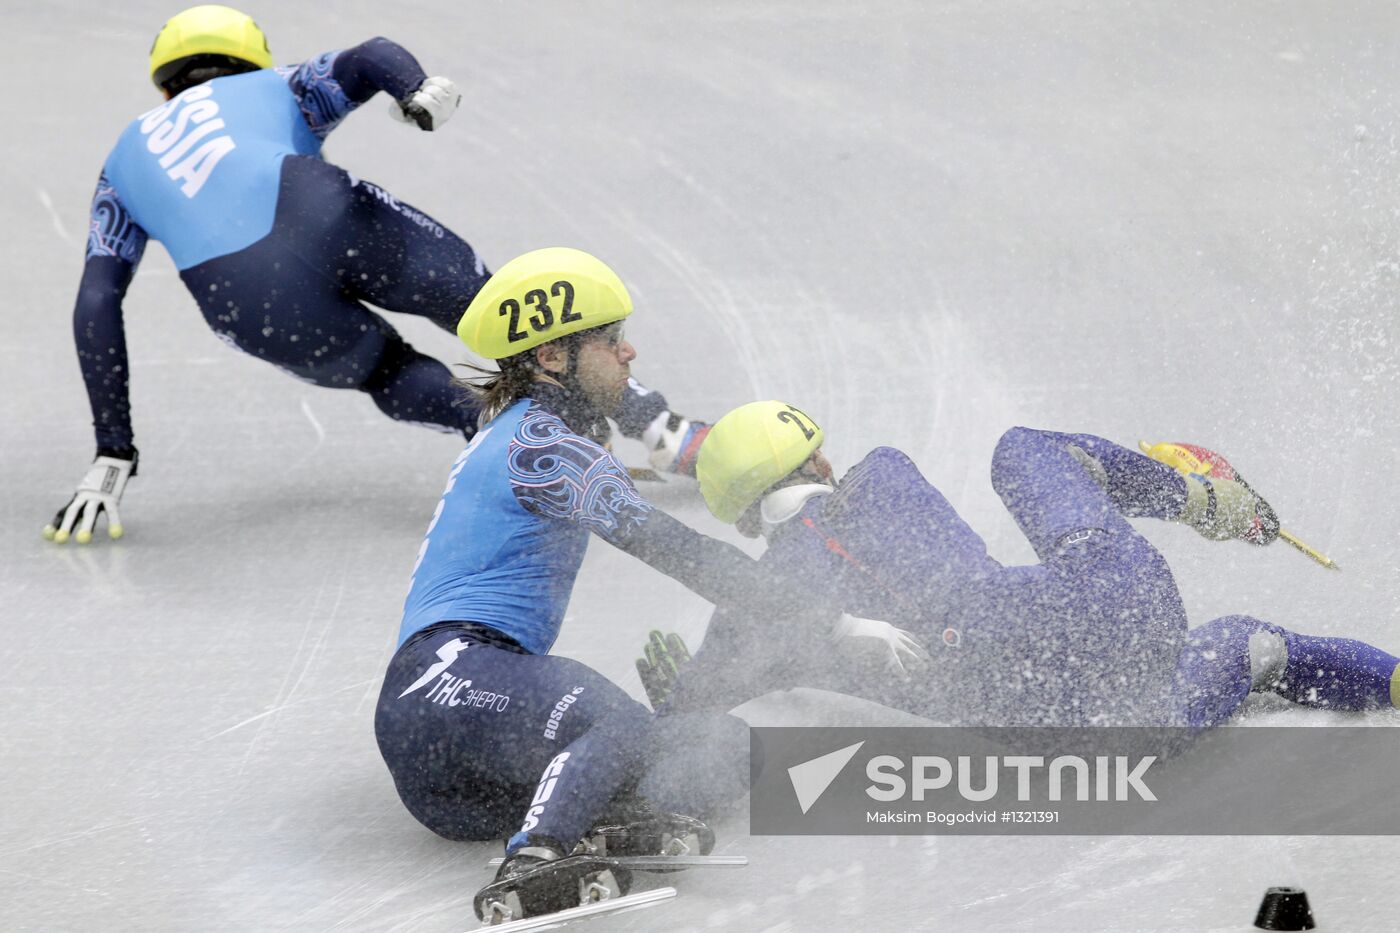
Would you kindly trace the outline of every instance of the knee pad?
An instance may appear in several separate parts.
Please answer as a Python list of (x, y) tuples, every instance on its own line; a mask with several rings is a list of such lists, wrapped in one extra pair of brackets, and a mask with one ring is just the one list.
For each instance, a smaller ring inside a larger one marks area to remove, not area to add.
[(1202, 627), (1200, 631), (1209, 632), (1223, 649), (1233, 640), (1243, 650), (1248, 660), (1251, 691), (1267, 690), (1283, 677), (1289, 656), (1288, 639), (1290, 633), (1282, 627), (1250, 616), (1237, 615), (1220, 618)]
[(1269, 688), (1279, 681), (1283, 676), (1289, 656), (1287, 642), (1280, 632), (1271, 630), (1272, 627), (1263, 627), (1250, 634), (1248, 640), (1248, 652), (1250, 668), (1251, 690), (1257, 691)]

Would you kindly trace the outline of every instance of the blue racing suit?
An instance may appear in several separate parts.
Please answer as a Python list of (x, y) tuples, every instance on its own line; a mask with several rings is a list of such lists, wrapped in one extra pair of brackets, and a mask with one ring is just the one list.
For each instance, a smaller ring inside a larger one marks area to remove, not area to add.
[(1037, 566), (1005, 567), (988, 556), (983, 542), (902, 452), (879, 447), (848, 472), (831, 494), (814, 497), (775, 533), (761, 562), (805, 581), (816, 597), (839, 604), (851, 614), (881, 618), (914, 633), (933, 655), (929, 671), (908, 683), (839, 663), (839, 647), (826, 639), (798, 637), (728, 606), (717, 609), (702, 647), (664, 709), (728, 708), (775, 687), (812, 686), (858, 695), (945, 722), (973, 725), (1214, 725), (1230, 715), (1252, 688), (1249, 636), (1265, 630), (1285, 642), (1287, 661), (1269, 678), (1268, 686), (1298, 701), (1351, 709), (1387, 704), (1396, 658), (1358, 642), (1304, 637), (1244, 616), (1227, 617), (1191, 631), (1168, 565), (1123, 516), (1175, 518), (1186, 503), (1185, 478), (1161, 463), (1093, 436), (1014, 428), (1003, 436), (993, 457), (992, 484), (1042, 560)]
[(747, 748), (747, 730), (738, 719), (710, 714), (676, 715), (654, 726), (649, 709), (576, 660), (550, 655), (589, 536), (594, 534), (672, 577), (711, 601), (732, 603), (766, 615), (787, 614), (812, 602), (767, 574), (738, 548), (707, 538), (655, 508), (639, 495), (625, 469), (582, 430), (594, 420), (563, 388), (543, 383), (483, 427), (457, 460), (421, 548), (404, 610), (397, 651), (387, 673), (375, 718), (379, 746), (406, 807), (426, 826), (449, 838), (492, 839), (524, 824), (512, 845), (521, 845), (527, 832), (571, 847), (619, 793), (632, 791), (662, 808), (695, 814), (745, 791), (749, 763), (730, 756), (715, 759), (711, 747)]
[[(217, 78), (191, 88), (129, 123), (105, 163), (92, 204), (85, 266), (74, 313), (75, 342), (93, 414), (98, 450), (129, 451), (133, 444), (122, 300), (150, 237), (162, 241), (212, 330), (224, 341), (299, 378), (322, 386), (363, 390), (390, 418), (470, 434), (476, 429), (477, 404), (456, 388), (446, 365), (413, 349), (368, 305), (423, 316), (450, 332), (489, 274), (470, 246), (438, 221), (382, 189), (320, 159), (321, 144), (345, 117), (380, 90), (401, 101), (409, 97), (426, 76), (411, 54), (387, 39), (375, 39), (292, 66)], [(632, 389), (618, 417), (625, 433), (635, 437), (665, 406), (664, 398)]]

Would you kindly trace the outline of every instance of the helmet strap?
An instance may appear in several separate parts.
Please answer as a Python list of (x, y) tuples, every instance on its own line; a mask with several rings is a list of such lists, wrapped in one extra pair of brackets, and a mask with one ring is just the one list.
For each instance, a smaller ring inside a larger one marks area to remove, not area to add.
[(598, 411), (579, 386), (575, 364), (576, 343), (567, 337), (559, 340), (569, 342), (562, 348), (566, 354), (565, 367), (560, 372), (545, 369), (532, 359), (531, 365), (538, 377), (532, 395), (562, 419), (570, 429), (601, 444), (608, 443), (611, 432), (604, 413)]
[(810, 499), (820, 495), (828, 495), (834, 491), (833, 487), (825, 483), (816, 483), (811, 482), (785, 486), (769, 492), (757, 502), (762, 533), (766, 539), (771, 539), (774, 533), (787, 522), (799, 514)]

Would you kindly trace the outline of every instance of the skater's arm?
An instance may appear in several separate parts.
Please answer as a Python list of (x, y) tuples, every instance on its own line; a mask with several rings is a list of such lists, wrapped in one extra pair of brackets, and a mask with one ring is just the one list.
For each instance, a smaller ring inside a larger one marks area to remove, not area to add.
[(382, 37), (376, 37), (341, 52), (336, 59), (332, 74), (350, 100), (357, 105), (367, 100), (379, 91), (384, 91), (396, 100), (404, 100), (428, 77), (415, 57), (397, 43)]
[(607, 451), (591, 440), (560, 430), (551, 435), (542, 435), (543, 444), (512, 444), (509, 465), (515, 497), (525, 509), (545, 517), (567, 521), (584, 528), (680, 582), (710, 602), (731, 604), (762, 617), (791, 612), (807, 603), (798, 587), (765, 573), (758, 562), (733, 545), (704, 536), (651, 505), (639, 494), (625, 468)]
[(408, 99), (427, 77), (419, 62), (401, 46), (383, 37), (376, 37), (351, 48), (329, 52), (283, 72), (300, 103), (303, 114), (313, 132), (322, 139), (349, 114), (379, 91), (383, 91), (399, 102)]
[(73, 329), (76, 350), (90, 402), (98, 450), (128, 450), (133, 443), (128, 390), (129, 370), (123, 319), (123, 300), (148, 240), (144, 230), (131, 218), (104, 173), (100, 178), (92, 206), (85, 265), (74, 310)]
[(681, 666), (677, 682), (658, 711), (673, 713), (705, 709), (729, 710), (760, 696), (803, 684), (792, 655), (793, 648), (808, 649), (825, 641), (800, 620), (794, 619), (785, 632), (769, 631), (760, 634), (747, 614), (719, 608), (712, 614), (702, 642), (694, 657)]
[[(812, 605), (811, 596), (794, 581), (772, 573), (737, 547), (702, 534), (660, 510), (652, 509), (644, 522), (637, 523), (609, 540), (616, 546), (680, 582), (712, 603), (727, 605), (745, 611), (764, 623), (800, 612), (822, 613), (822, 607)], [(824, 614), (834, 619), (840, 612), (840, 606), (828, 606)]]

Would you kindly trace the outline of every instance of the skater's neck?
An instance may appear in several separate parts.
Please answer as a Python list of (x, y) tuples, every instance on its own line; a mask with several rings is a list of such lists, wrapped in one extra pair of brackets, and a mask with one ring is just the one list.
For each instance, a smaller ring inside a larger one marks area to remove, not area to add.
[(536, 403), (561, 419), (569, 429), (580, 435), (591, 439), (605, 445), (611, 435), (604, 415), (580, 393), (571, 391), (550, 376), (538, 373), (529, 394)]

